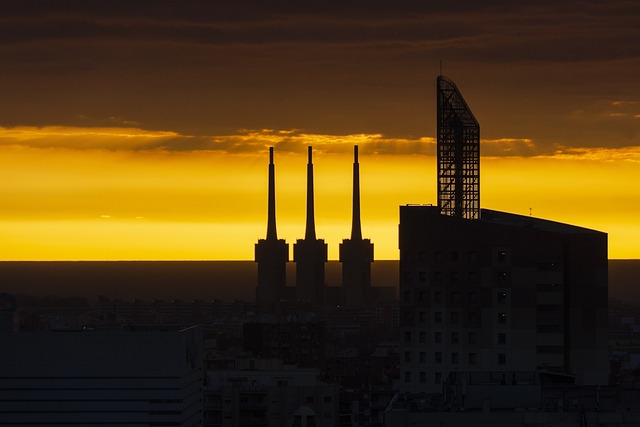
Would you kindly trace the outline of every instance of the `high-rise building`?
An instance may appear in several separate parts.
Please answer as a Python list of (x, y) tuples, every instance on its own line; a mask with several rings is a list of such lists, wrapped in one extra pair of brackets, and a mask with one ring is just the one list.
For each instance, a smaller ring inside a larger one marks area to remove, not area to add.
[(307, 186), (306, 220), (305, 239), (298, 239), (296, 244), (294, 244), (294, 260), (296, 264), (296, 297), (299, 302), (308, 302), (320, 306), (324, 306), (326, 299), (326, 287), (324, 270), (327, 259), (327, 245), (324, 240), (316, 238), (314, 212), (314, 193), (313, 174), (312, 147), (308, 147)]
[(347, 306), (361, 306), (367, 304), (371, 299), (371, 262), (373, 262), (373, 245), (370, 240), (362, 238), (360, 211), (360, 194), (359, 175), (358, 146), (354, 146), (353, 183), (353, 193), (351, 239), (344, 239), (340, 247), (340, 261), (342, 264), (342, 284), (344, 292), (344, 301)]
[(273, 156), (273, 147), (269, 147), (268, 215), (266, 239), (260, 239), (255, 246), (255, 259), (258, 264), (258, 281), (256, 289), (256, 302), (261, 303), (274, 303), (284, 298), (286, 283), (286, 264), (289, 259), (289, 248), (284, 239), (278, 239), (276, 227), (275, 194), (275, 168)]
[[(485, 371), (498, 372), (529, 371), (549, 371), (573, 376), (578, 384), (608, 384), (607, 234), (598, 231), (536, 218), (477, 208), (478, 201), (479, 163), (464, 158), (477, 156), (477, 122), (452, 81), (440, 76), (438, 80), (439, 162), (438, 186), (440, 190), (438, 206), (401, 206), (399, 233), (400, 263), (400, 336), (401, 389), (407, 391), (441, 392), (443, 383), (450, 373)], [(440, 121), (453, 123), (451, 137), (440, 137)], [(448, 169), (440, 163), (440, 152), (452, 161)], [(439, 114), (451, 109), (452, 99), (457, 111), (449, 113), (450, 121)]]

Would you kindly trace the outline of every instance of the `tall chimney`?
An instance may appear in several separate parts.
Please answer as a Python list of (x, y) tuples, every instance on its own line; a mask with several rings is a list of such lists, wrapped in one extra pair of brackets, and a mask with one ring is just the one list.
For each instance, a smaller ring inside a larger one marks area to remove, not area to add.
[(351, 238), (343, 240), (339, 247), (339, 259), (342, 264), (342, 283), (345, 306), (364, 306), (374, 300), (371, 288), (371, 262), (373, 262), (373, 245), (370, 239), (362, 239), (361, 225), (358, 146), (354, 146), (352, 218)]
[(314, 196), (313, 173), (312, 152), (312, 148), (310, 145), (308, 148), (307, 183), (307, 204), (306, 221), (305, 240), (315, 240), (316, 238), (315, 228), (314, 209)]
[(275, 169), (274, 160), (273, 147), (269, 147), (269, 170), (268, 197), (268, 218), (267, 231), (266, 240), (277, 240), (276, 220), (275, 205)]
[(353, 180), (353, 194), (352, 217), (352, 221), (351, 240), (362, 240), (361, 222), (360, 215), (360, 197), (359, 174), (358, 152), (358, 148), (357, 144), (354, 148)]

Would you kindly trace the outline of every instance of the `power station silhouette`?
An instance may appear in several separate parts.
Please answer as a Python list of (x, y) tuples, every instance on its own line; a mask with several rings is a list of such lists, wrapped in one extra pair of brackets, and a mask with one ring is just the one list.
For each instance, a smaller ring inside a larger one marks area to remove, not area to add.
[(286, 264), (289, 260), (289, 245), (282, 239), (278, 239), (276, 229), (275, 196), (275, 168), (273, 147), (269, 148), (268, 216), (266, 239), (260, 239), (255, 246), (255, 260), (258, 265), (258, 277), (256, 291), (256, 302), (265, 305), (273, 304), (286, 300), (294, 300), (301, 303), (309, 303), (315, 306), (322, 307), (328, 304), (343, 304), (353, 307), (362, 306), (374, 300), (376, 296), (371, 287), (371, 264), (374, 260), (371, 240), (362, 238), (360, 211), (360, 198), (358, 146), (354, 146), (352, 227), (350, 239), (344, 239), (340, 247), (340, 261), (342, 265), (342, 288), (338, 295), (329, 296), (325, 278), (325, 264), (328, 260), (327, 245), (323, 239), (318, 239), (315, 231), (314, 183), (312, 147), (308, 146), (308, 150), (305, 236), (294, 244), (293, 250), (294, 254), (293, 259), (296, 265), (296, 288), (286, 286)]

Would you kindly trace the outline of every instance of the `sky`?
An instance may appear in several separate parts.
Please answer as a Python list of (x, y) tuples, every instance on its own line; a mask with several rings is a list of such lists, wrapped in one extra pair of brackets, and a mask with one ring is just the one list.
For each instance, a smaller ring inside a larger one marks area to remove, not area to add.
[(455, 81), (481, 126), (481, 206), (603, 230), (609, 235), (609, 258), (640, 258), (640, 3), (636, 1), (396, 1), (162, 1), (23, 1), (0, 4), (0, 260), (253, 260), (255, 243), (266, 234), (268, 147), (275, 146), (278, 235), (291, 245), (304, 236), (306, 147), (314, 146), (316, 233), (329, 244), (329, 259), (337, 259), (339, 242), (350, 236), (352, 145), (360, 146), (362, 233), (374, 243), (376, 259), (396, 259), (399, 205), (436, 203), (435, 117), (437, 76), (440, 72)]

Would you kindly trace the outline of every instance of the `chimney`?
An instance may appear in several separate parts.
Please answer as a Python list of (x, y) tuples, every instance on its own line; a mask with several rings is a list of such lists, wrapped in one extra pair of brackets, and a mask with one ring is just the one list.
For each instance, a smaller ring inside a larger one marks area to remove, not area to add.
[(314, 211), (314, 196), (313, 173), (312, 152), (312, 148), (310, 145), (308, 148), (307, 183), (307, 204), (306, 221), (305, 240), (316, 240), (315, 226)]
[(360, 215), (360, 198), (359, 173), (358, 152), (358, 148), (357, 144), (354, 148), (353, 180), (353, 194), (352, 217), (352, 221), (351, 240), (362, 240), (361, 222)]
[(267, 233), (266, 240), (277, 240), (276, 220), (275, 209), (275, 169), (273, 151), (273, 147), (269, 147), (269, 173), (268, 196), (268, 216)]

